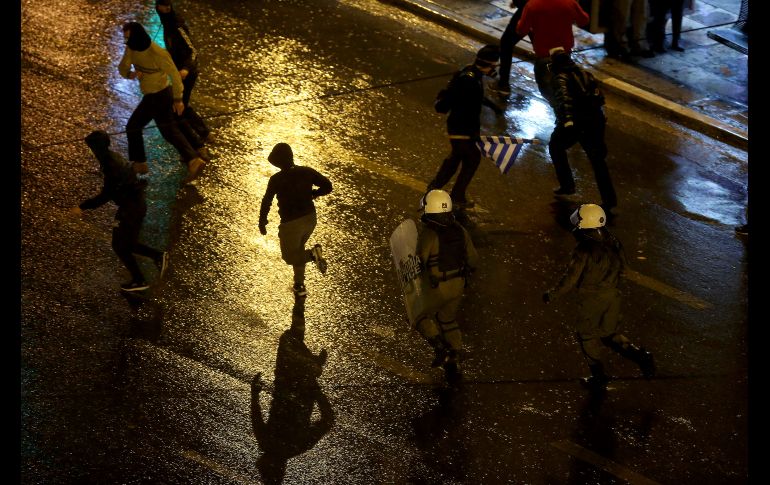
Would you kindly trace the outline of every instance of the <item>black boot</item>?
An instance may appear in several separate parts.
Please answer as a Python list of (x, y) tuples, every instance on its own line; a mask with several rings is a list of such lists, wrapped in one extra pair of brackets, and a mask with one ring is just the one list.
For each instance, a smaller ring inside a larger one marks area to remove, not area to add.
[(446, 361), (443, 365), (444, 370), (447, 381), (450, 386), (459, 386), (462, 376), (458, 366), (458, 356), (456, 350), (450, 350), (447, 355)]
[(643, 348), (638, 347), (633, 344), (629, 344), (625, 347), (618, 343), (610, 341), (609, 346), (623, 357), (629, 359), (638, 365), (644, 377), (647, 379), (654, 377), (656, 373), (656, 368), (652, 354)]
[(610, 379), (605, 373), (603, 364), (599, 363), (589, 364), (589, 368), (591, 372), (591, 376), (586, 378), (582, 378), (580, 382), (582, 386), (593, 392), (602, 392), (606, 391), (606, 386)]
[(634, 346), (634, 356), (630, 358), (638, 365), (643, 375), (646, 379), (650, 379), (656, 375), (656, 367), (654, 361), (653, 355), (648, 351), (643, 348), (635, 348)]
[(431, 363), (431, 367), (438, 367), (444, 365), (448, 359), (449, 351), (445, 345), (438, 336), (432, 339), (429, 339), (429, 343), (430, 343), (434, 350), (435, 356), (433, 362)]

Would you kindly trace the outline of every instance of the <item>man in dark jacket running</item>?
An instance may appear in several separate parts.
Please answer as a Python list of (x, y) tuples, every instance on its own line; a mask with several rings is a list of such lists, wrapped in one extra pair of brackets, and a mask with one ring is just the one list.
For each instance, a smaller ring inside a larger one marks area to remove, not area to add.
[(160, 272), (160, 277), (164, 275), (168, 262), (168, 254), (138, 242), (140, 232), (146, 212), (145, 189), (146, 181), (138, 179), (132, 166), (119, 153), (109, 150), (110, 142), (109, 135), (103, 131), (93, 131), (84, 140), (99, 162), (104, 179), (103, 188), (99, 194), (84, 201), (70, 210), (72, 216), (80, 216), (84, 210), (97, 208), (112, 200), (118, 207), (115, 218), (118, 223), (113, 229), (112, 238), (112, 248), (131, 275), (131, 281), (121, 284), (121, 290), (129, 292), (146, 290), (149, 286), (133, 254), (138, 254), (153, 259)]
[(199, 153), (204, 150), (203, 146), (210, 134), (210, 130), (204, 121), (190, 105), (190, 98), (199, 74), (198, 65), (198, 53), (192, 41), (189, 28), (181, 14), (174, 9), (171, 0), (156, 0), (156, 10), (163, 26), (163, 37), (165, 46), (179, 72), (184, 88), (182, 99), (184, 106), (184, 112), (178, 119), (181, 129), (193, 146), (198, 146)]
[(285, 143), (277, 143), (268, 157), (269, 162), (281, 170), (270, 177), (266, 191), (262, 199), (259, 220), (259, 230), (262, 235), (267, 235), (268, 215), (272, 204), (273, 198), (277, 196), (280, 221), (278, 232), (282, 257), (285, 262), (293, 267), (294, 276), (293, 292), (298, 297), (308, 296), (304, 283), (306, 262), (315, 262), (319, 270), (325, 274), (328, 265), (323, 257), (321, 244), (317, 244), (310, 250), (305, 250), (305, 245), (317, 224), (316, 210), (313, 200), (318, 197), (329, 194), (332, 190), (331, 181), (312, 168), (295, 165), (291, 147)]
[(606, 216), (601, 207), (595, 204), (582, 204), (569, 218), (574, 227), (574, 234), (578, 242), (572, 254), (571, 260), (563, 276), (555, 286), (543, 294), (544, 303), (548, 303), (576, 288), (579, 301), (576, 326), (577, 338), (592, 375), (580, 382), (593, 391), (603, 391), (610, 377), (605, 373), (606, 361), (603, 354), (605, 346), (631, 360), (639, 366), (644, 377), (649, 378), (655, 375), (655, 367), (652, 354), (643, 348), (636, 347), (630, 340), (618, 331), (621, 315), (620, 307), (621, 301), (618, 283), (627, 265), (621, 242), (605, 228)]

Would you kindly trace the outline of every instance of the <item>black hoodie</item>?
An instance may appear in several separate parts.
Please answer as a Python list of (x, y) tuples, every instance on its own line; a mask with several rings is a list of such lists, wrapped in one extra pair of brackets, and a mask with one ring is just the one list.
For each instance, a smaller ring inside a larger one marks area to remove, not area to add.
[(172, 5), (169, 5), (171, 9), (168, 13), (162, 13), (156, 9), (163, 27), (163, 37), (165, 46), (172, 58), (178, 70), (187, 69), (190, 73), (194, 73), (197, 69), (197, 52), (192, 42), (189, 30), (183, 17), (175, 11)]
[(123, 30), (130, 32), (129, 38), (126, 45), (132, 50), (141, 52), (149, 48), (151, 43), (151, 39), (142, 25), (136, 22), (129, 22), (124, 25)]
[(102, 131), (96, 131), (87, 136), (85, 141), (99, 162), (104, 178), (103, 188), (99, 194), (82, 202), (79, 207), (84, 210), (97, 208), (112, 200), (119, 208), (116, 218), (122, 220), (127, 213), (139, 210), (143, 216), (144, 201), (143, 192), (145, 182), (139, 180), (129, 163), (119, 153), (109, 150), (110, 140), (108, 134)]

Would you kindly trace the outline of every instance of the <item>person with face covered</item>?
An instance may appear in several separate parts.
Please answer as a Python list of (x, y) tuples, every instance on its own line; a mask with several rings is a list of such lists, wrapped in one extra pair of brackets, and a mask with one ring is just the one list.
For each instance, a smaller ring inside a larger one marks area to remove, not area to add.
[[(189, 27), (180, 13), (174, 9), (171, 0), (156, 0), (155, 7), (162, 24), (164, 44), (180, 74), (184, 88), (183, 94), (184, 112), (178, 119), (181, 128), (187, 138), (193, 140), (195, 144), (202, 146), (207, 142), (210, 130), (202, 118), (190, 105), (190, 98), (199, 74), (198, 65), (198, 53), (192, 41)], [(199, 151), (206, 149), (201, 147)]]
[(314, 199), (331, 193), (332, 185), (329, 179), (310, 167), (294, 165), (292, 148), (287, 143), (277, 143), (268, 157), (268, 161), (281, 170), (270, 177), (265, 194), (262, 199), (259, 220), (259, 230), (262, 235), (267, 235), (268, 215), (274, 198), (277, 196), (280, 221), (278, 233), (282, 258), (285, 262), (293, 267), (293, 291), (296, 297), (307, 297), (307, 291), (304, 284), (306, 263), (313, 261), (324, 275), (327, 268), (327, 261), (323, 258), (321, 245), (317, 244), (310, 250), (305, 249), (305, 245), (316, 226), (317, 220)]
[(205, 162), (181, 131), (173, 114), (181, 115), (184, 111), (183, 88), (181, 77), (168, 52), (152, 41), (142, 25), (136, 22), (127, 22), (122, 28), (126, 43), (126, 48), (118, 67), (119, 74), (125, 79), (139, 79), (142, 98), (130, 117), (126, 126), (129, 158), (139, 173), (146, 173), (147, 169), (143, 135), (143, 129), (150, 121), (154, 120), (162, 136), (175, 147), (189, 170), (184, 182), (190, 182), (197, 177)]
[(146, 211), (145, 190), (146, 181), (138, 179), (135, 172), (122, 155), (109, 149), (110, 139), (106, 132), (98, 130), (90, 133), (84, 140), (98, 161), (103, 175), (103, 187), (100, 193), (71, 208), (70, 213), (74, 216), (81, 216), (83, 210), (95, 209), (111, 201), (119, 207), (115, 217), (118, 223), (112, 234), (112, 248), (131, 275), (131, 280), (121, 285), (121, 291), (132, 292), (144, 290), (149, 287), (134, 255), (138, 254), (152, 259), (157, 266), (162, 277), (168, 263), (168, 254), (143, 244), (138, 241)]
[(483, 76), (494, 77), (499, 64), (500, 48), (494, 45), (486, 45), (477, 52), (474, 62), (457, 71), (450, 80), (446, 88), (440, 91), (434, 104), (435, 110), (439, 113), (448, 113), (446, 122), (451, 151), (448, 157), (444, 159), (433, 179), (427, 184), (426, 193), (435, 189), (442, 189), (460, 169), (450, 193), (455, 209), (460, 210), (474, 205), (466, 199), (466, 191), (480, 163), (481, 154), (476, 143), (480, 138), (481, 116), (482, 106), (487, 106), (500, 116), (504, 111), (484, 95)]

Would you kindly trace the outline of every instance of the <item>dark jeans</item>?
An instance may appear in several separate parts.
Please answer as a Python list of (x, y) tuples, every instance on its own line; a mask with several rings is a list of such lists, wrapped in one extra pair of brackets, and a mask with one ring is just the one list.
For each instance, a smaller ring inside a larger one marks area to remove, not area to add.
[(537, 86), (542, 96), (544, 97), (551, 107), (553, 107), (553, 93), (551, 85), (552, 78), (552, 74), (550, 70), (551, 57), (547, 57), (537, 58), (534, 63), (534, 74)]
[(170, 85), (167, 88), (156, 93), (145, 94), (129, 119), (126, 128), (129, 160), (136, 162), (146, 162), (146, 157), (143, 138), (143, 129), (150, 121), (154, 120), (163, 138), (175, 147), (185, 163), (199, 156), (182, 132), (175, 118), (173, 110), (173, 95)]
[(112, 239), (112, 248), (131, 275), (132, 281), (137, 282), (145, 282), (144, 277), (136, 260), (133, 254), (137, 254), (157, 260), (162, 256), (162, 252), (138, 242), (139, 236), (146, 210), (146, 205), (142, 202), (134, 206), (128, 208), (122, 207), (120, 211), (120, 218), (117, 227), (113, 228)]
[(427, 190), (440, 189), (445, 186), (454, 175), (460, 166), (459, 173), (450, 193), (451, 198), (454, 203), (463, 203), (467, 202), (466, 195), (466, 191), (480, 163), (481, 155), (475, 140), (467, 139), (450, 139), (451, 149), (451, 153), (443, 162), (434, 178), (429, 184)]
[(668, 10), (670, 10), (672, 23), (672, 44), (677, 45), (680, 38), (683, 15), (684, 0), (650, 0), (650, 21), (647, 27), (647, 34), (648, 42), (653, 49), (662, 50), (664, 45), (665, 31)]
[(178, 122), (181, 130), (193, 147), (196, 148), (203, 146), (205, 141), (208, 136), (210, 131), (203, 120), (189, 104), (192, 90), (193, 90), (198, 76), (197, 69), (189, 72), (183, 81), (184, 90), (183, 93), (183, 101), (185, 108), (182, 116), (175, 116)]
[(502, 35), (500, 41), (500, 57), (499, 86), (510, 86), (510, 72), (512, 63), (513, 47), (524, 37), (516, 33), (516, 26), (522, 15), (523, 9), (519, 7), (511, 18)]
[(555, 128), (551, 136), (548, 148), (560, 186), (565, 189), (574, 189), (575, 184), (571, 169), (568, 161), (567, 150), (576, 143), (580, 143), (592, 166), (597, 184), (605, 209), (615, 207), (617, 203), (617, 198), (606, 163), (607, 150), (604, 138), (606, 119), (602, 117), (593, 121), (584, 123), (585, 127), (566, 130), (560, 125)]

